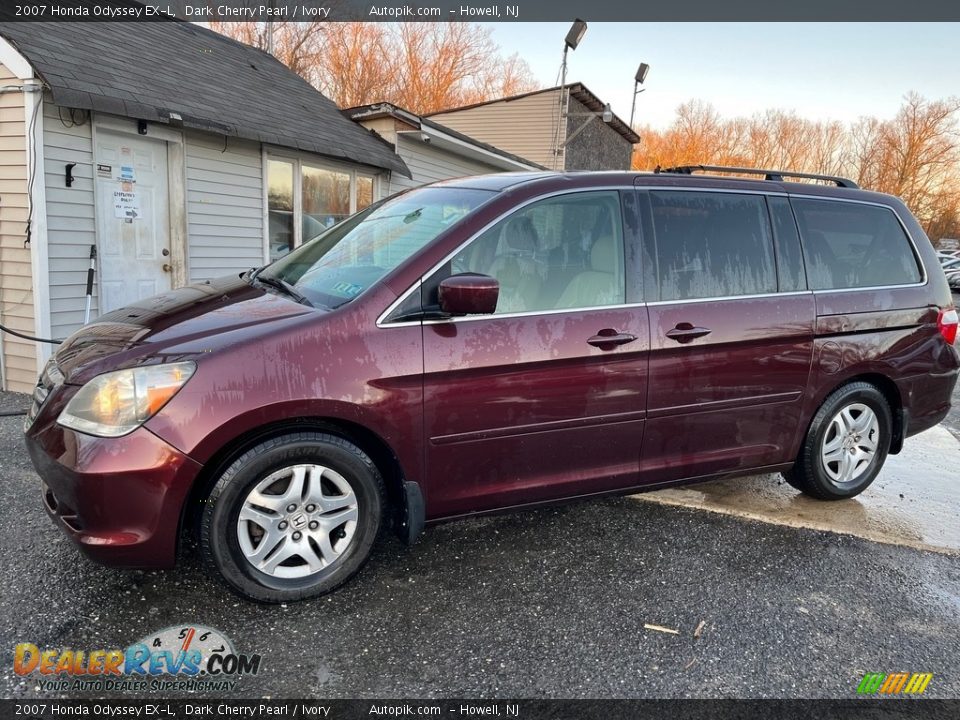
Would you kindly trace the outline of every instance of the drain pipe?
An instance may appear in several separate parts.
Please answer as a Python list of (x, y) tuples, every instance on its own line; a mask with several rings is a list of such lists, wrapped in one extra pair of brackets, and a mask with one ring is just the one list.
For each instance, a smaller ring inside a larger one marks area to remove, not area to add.
[[(5, 359), (5, 345), (4, 334), (0, 331), (0, 390), (6, 391), (7, 387), (7, 375)], [(2, 312), (0, 312), (0, 324), (2, 324)]]
[[(0, 94), (15, 93), (30, 93), (42, 91), (42, 86), (32, 80), (28, 80), (21, 85), (5, 85), (0, 88)], [(8, 381), (5, 357), (5, 343), (2, 331), (0, 333), (0, 390), (7, 391)], [(2, 326), (2, 310), (0, 310), (0, 326)], [(29, 127), (25, 129), (29, 132)]]

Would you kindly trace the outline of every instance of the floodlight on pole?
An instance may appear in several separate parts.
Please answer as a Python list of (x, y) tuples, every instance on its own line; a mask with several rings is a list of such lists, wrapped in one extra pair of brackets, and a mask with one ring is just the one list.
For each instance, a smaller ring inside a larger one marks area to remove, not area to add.
[(582, 39), (587, 29), (587, 23), (584, 21), (578, 18), (573, 23), (565, 39), (566, 47), (572, 50), (575, 50)]
[(561, 71), (561, 83), (559, 93), (559, 103), (557, 121), (554, 140), (554, 169), (557, 169), (561, 152), (565, 144), (561, 142), (561, 126), (564, 120), (564, 115), (566, 92), (567, 55), (570, 50), (575, 50), (585, 35), (587, 28), (587, 23), (578, 17), (573, 23), (565, 38)]
[(633, 129), (636, 100), (637, 95), (646, 89), (638, 87), (643, 84), (650, 70), (650, 66), (646, 63), (641, 63), (639, 66), (635, 75), (635, 83), (631, 110), (630, 123), (631, 130)]

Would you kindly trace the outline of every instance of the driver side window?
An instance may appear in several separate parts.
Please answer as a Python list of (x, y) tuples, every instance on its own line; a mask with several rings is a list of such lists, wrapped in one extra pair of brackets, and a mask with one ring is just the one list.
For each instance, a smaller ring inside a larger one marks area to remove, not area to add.
[(585, 308), (619, 304), (625, 301), (623, 237), (619, 196), (616, 191), (597, 191), (570, 194), (542, 200), (519, 210), (487, 230), (453, 258), (451, 264), (451, 273), (478, 273), (494, 277), (501, 284), (496, 314)]

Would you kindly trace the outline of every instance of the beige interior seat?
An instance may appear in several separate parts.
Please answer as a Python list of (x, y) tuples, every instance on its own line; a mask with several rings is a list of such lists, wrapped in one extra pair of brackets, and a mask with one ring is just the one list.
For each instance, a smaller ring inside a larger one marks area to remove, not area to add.
[(535, 256), (539, 243), (536, 229), (528, 217), (517, 217), (508, 221), (503, 228), (500, 245), (503, 251), (494, 258), (488, 274), (497, 279), (500, 285), (500, 293), (496, 313), (523, 312), (538, 309), (537, 305), (542, 285), (541, 275)]
[(616, 244), (613, 236), (607, 235), (597, 239), (591, 250), (591, 270), (581, 272), (572, 278), (556, 303), (556, 308), (575, 308), (611, 305), (623, 302), (615, 269), (618, 265), (616, 254)]

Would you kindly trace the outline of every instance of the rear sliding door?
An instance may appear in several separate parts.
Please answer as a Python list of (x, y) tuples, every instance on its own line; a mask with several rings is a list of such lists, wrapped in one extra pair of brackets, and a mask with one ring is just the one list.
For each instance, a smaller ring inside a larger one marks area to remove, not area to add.
[(815, 314), (813, 294), (807, 290), (796, 225), (786, 198), (746, 192), (689, 191), (674, 189), (641, 191), (640, 202), (649, 231), (643, 234), (651, 264), (653, 291), (648, 293), (651, 337), (647, 423), (641, 465), (643, 481), (653, 483), (779, 464), (791, 461), (800, 432), (802, 401), (810, 370)]

